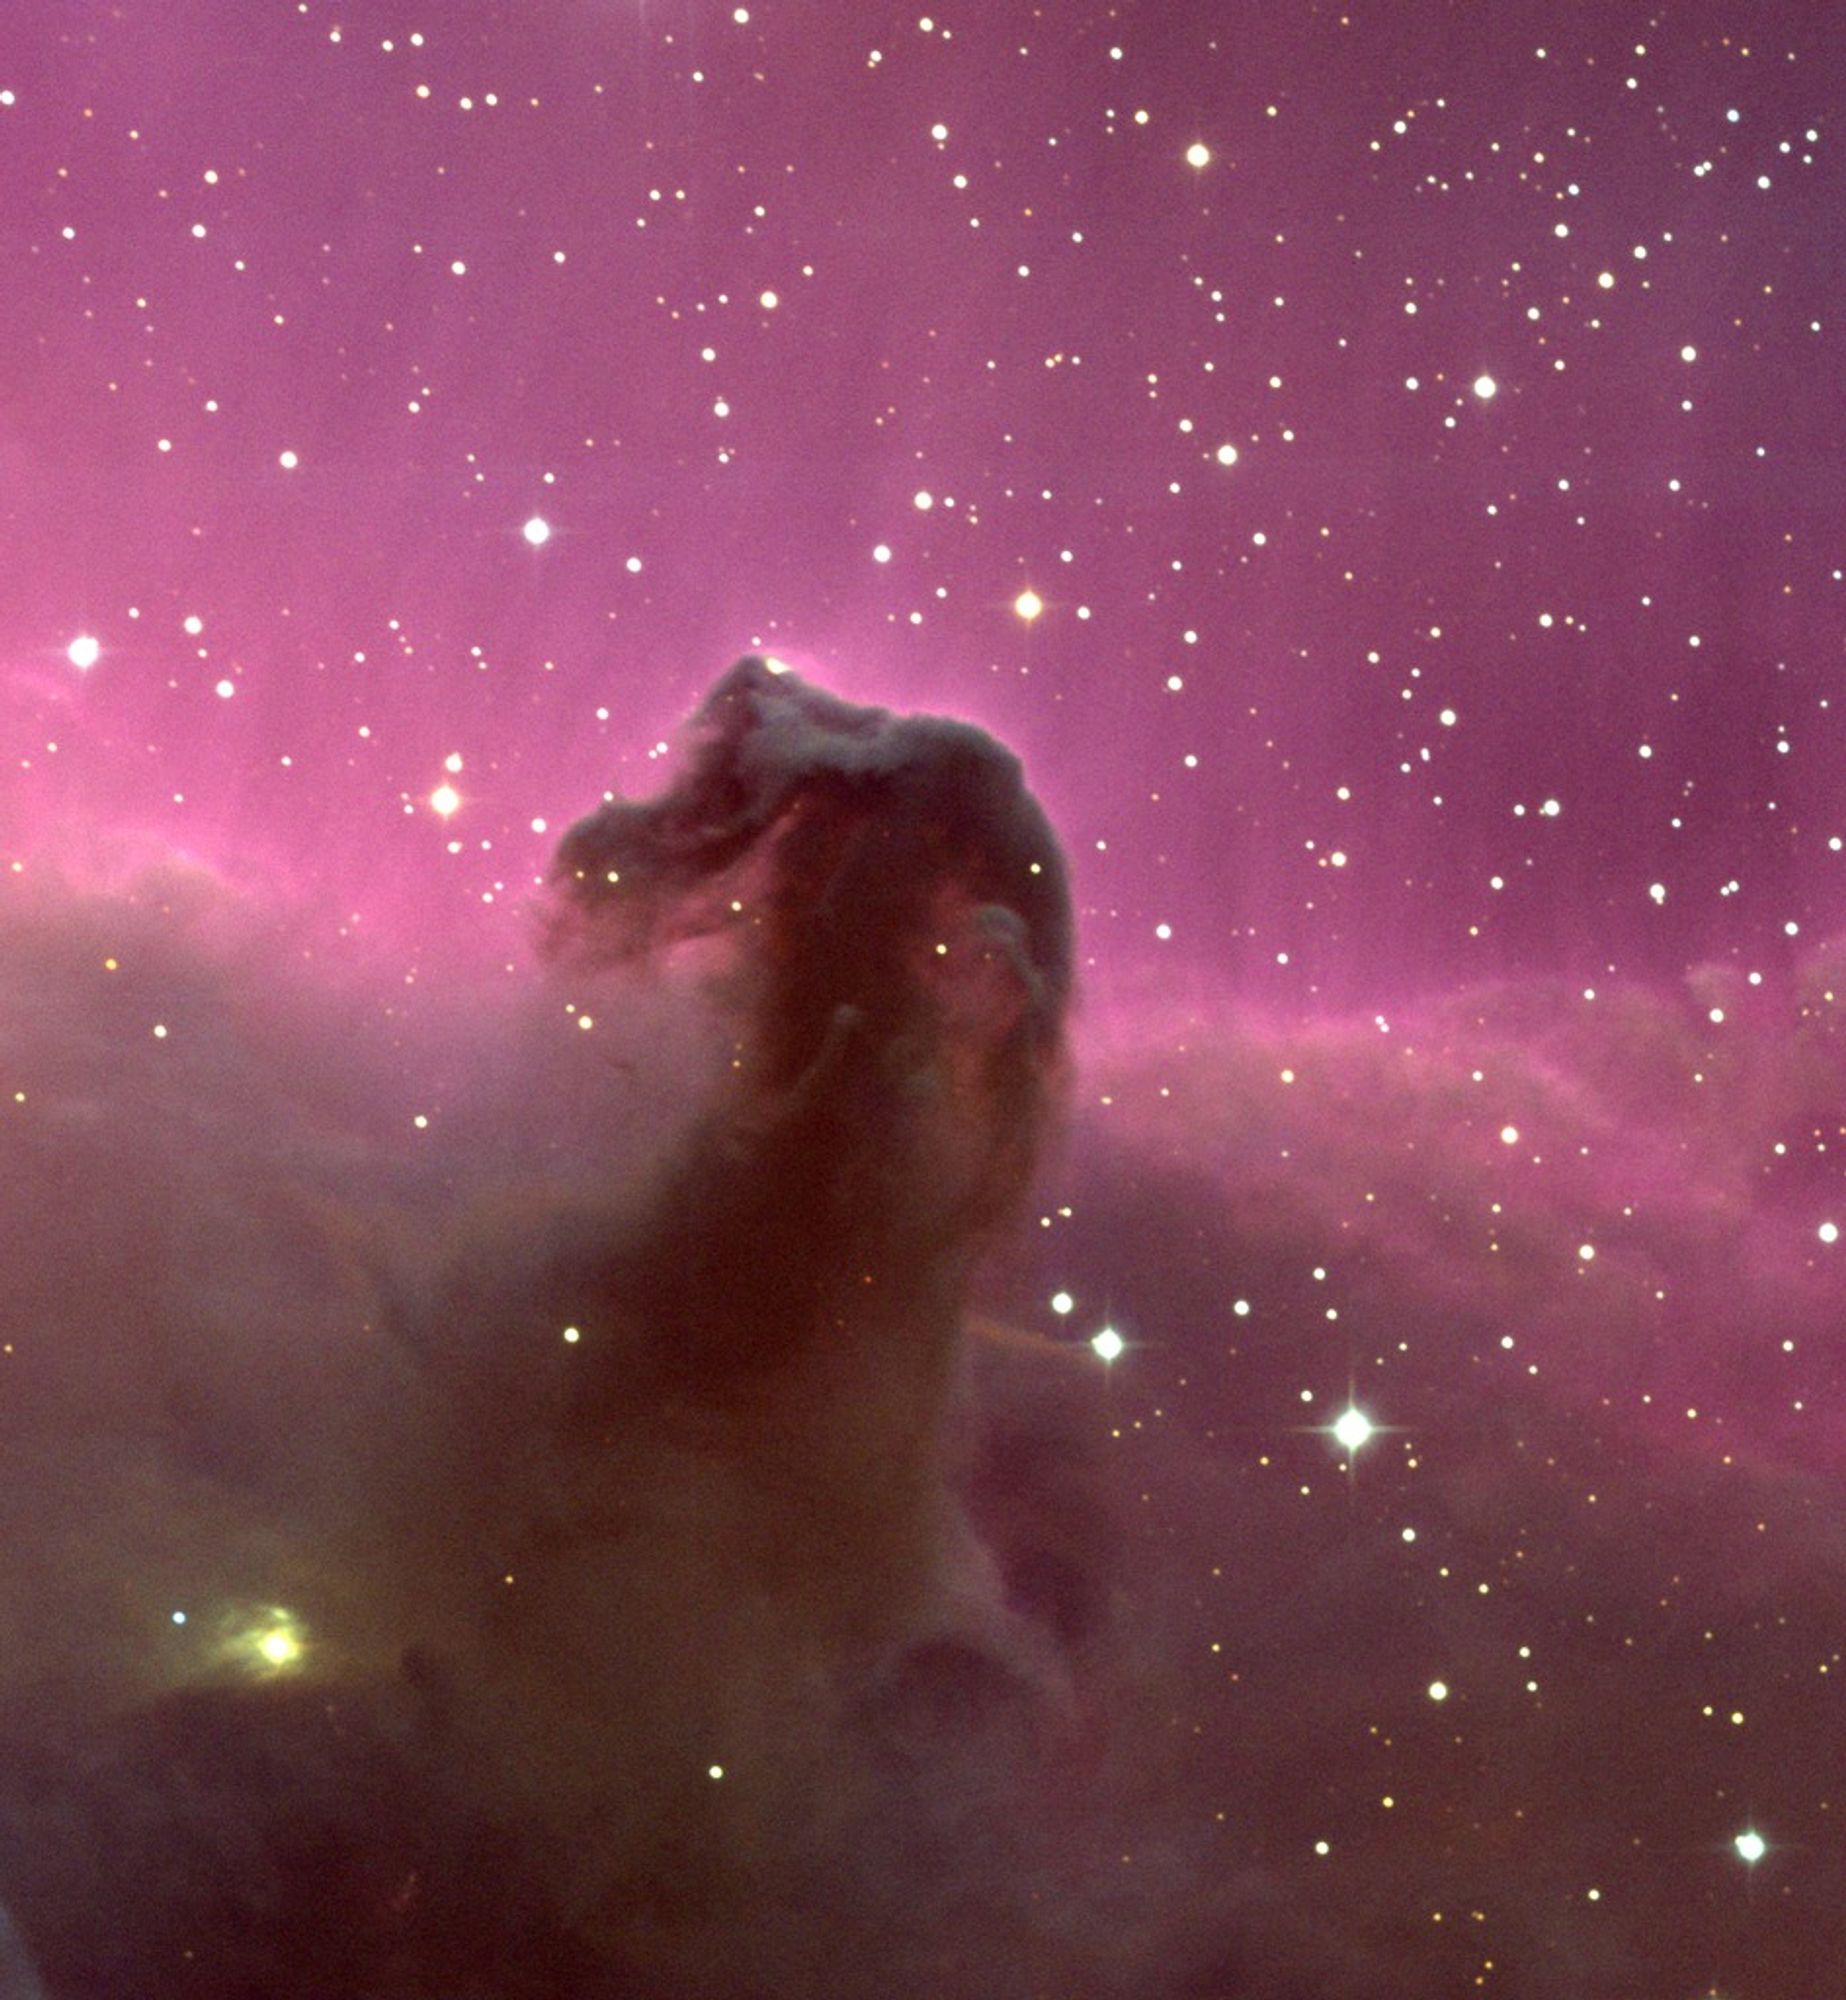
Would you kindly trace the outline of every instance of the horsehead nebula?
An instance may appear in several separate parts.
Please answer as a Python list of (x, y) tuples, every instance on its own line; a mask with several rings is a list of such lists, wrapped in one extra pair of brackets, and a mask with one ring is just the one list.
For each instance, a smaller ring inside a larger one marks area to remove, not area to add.
[[(968, 1319), (974, 1274), (1014, 1228), (1063, 1098), (1073, 945), (1062, 855), (1012, 756), (976, 727), (853, 706), (751, 657), (720, 680), (689, 729), (680, 775), (653, 799), (605, 804), (560, 842), (532, 980), (631, 1019), (613, 1067), (669, 1067), (685, 1104), (647, 1131), (569, 1129), (593, 1097), (500, 1113), (493, 1171), (432, 1152), (410, 1167), (342, 1134), (321, 1158), (284, 1105), (299, 1048), (271, 1045), (254, 1070), (216, 1049), (274, 1157), (139, 1078), (81, 1073), (85, 1023), (70, 992), (39, 1032), (66, 1058), (55, 1115), (16, 1184), (47, 1236), (15, 1245), (8, 1320), (26, 1392), (9, 1406), (11, 1709), (0, 1875), (14, 1919), (52, 1995), (342, 1992), (874, 1992), (892, 1977), (975, 1994), (1025, 1968), (1132, 1991), (1141, 1973), (1080, 1971), (1068, 1929), (1097, 1856), (1048, 1815), (1047, 1771), (1108, 1791), (1084, 1685), (1108, 1653), (1107, 1619), (1082, 1575), (1034, 1590), (1030, 1534), (991, 1540), (970, 1507)], [(175, 884), (153, 877), (101, 898), (62, 888), (26, 921), (70, 938), (113, 927), (118, 969), (145, 945), (200, 1015), (252, 1003), (273, 969), (216, 936), (206, 883), (174, 934)], [(132, 1100), (145, 1160), (111, 1165), (93, 1150), (102, 1091)], [(506, 1018), (499, 1063), (527, 1061), (526, 1087), (560, 1091), (549, 1055)], [(953, 1941), (916, 1917), (919, 1895), (967, 1902)], [(51, 1213), (80, 1183), (83, 1218)], [(974, 1859), (1012, 1859), (977, 1888)]]

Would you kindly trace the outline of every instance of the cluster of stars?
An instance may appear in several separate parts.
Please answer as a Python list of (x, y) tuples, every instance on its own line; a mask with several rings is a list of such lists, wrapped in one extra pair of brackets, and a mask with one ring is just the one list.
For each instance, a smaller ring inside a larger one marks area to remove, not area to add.
[[(1840, 559), (1827, 515), (1839, 332), (1827, 285), (1839, 189), (1823, 11), (1775, 0), (1746, 24), (1586, 14), (1547, 40), (1414, 34), (1405, 10), (1279, 10), (1256, 48), (1205, 1), (1049, 18), (1025, 3), (814, 28), (774, 9), (593, 8), (575, 28), (472, 0), (365, 33), (312, 3), (239, 26), (119, 11), (3, 80), (19, 354), (34, 358), (3, 444), (21, 491), (0, 693), (8, 781), (0, 882), (35, 884), (39, 840), (91, 822), (339, 912), (303, 946), (302, 967), (389, 962), (378, 1028), (408, 1050), (458, 965), (516, 984), (556, 831), (603, 796), (646, 789), (694, 690), (735, 651), (772, 651), (861, 699), (975, 717), (1019, 749), (1065, 837), (1077, 885), (1083, 1037), (1147, 1049), (1148, 1075), (1083, 1107), (1134, 1158), (1192, 1165), (1158, 1269), (1136, 1261), (1150, 1213), (1099, 1244), (1077, 1195), (1047, 1214), (1050, 1326), (1149, 1537), (1210, 1629), (1173, 1718), (1192, 1755), (1172, 1807), (1250, 1853), (1288, 1846), (1408, 1954), (1378, 1990), (1495, 1992), (1564, 1981), (1543, 1941), (1650, 1912), (1663, 1987), (1764, 1957), (1757, 2000), (1808, 2000), (1826, 1984), (1746, 1925), (1773, 1885), (1787, 1932), (1824, 1934), (1842, 1663), (1810, 1605), (1831, 1600), (1845, 1135), (1833, 1083), (1846, 893)], [(160, 1636), (178, 1671), (311, 1672), (330, 1649), (287, 1610), (216, 1611), (206, 1585)], [(139, 995), (110, 1049), (184, 1076), (216, 1045), (179, 994)], [(1218, 1780), (1306, 1717), (1326, 1776), (1311, 1801)], [(447, 1107), (407, 1056), (392, 1126), (434, 1156)], [(1757, 1880), (1717, 1915), (1660, 1883), (1716, 1856)], [(593, 1065), (623, 1012), (574, 994), (546, 1023)], [(35, 1145), (54, 1079), (21, 1072), (0, 1097)], [(596, 1327), (543, 1319), (545, 1354), (580, 1373)], [(1351, 1630), (1351, 1677), (1326, 1658), (1333, 1624)]]

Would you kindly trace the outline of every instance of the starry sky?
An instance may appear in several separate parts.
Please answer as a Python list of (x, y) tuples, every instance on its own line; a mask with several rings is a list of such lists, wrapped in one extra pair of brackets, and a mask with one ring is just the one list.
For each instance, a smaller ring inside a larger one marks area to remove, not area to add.
[[(1841, 1355), (1846, 1075), (1846, 688), (1842, 688), (1840, 22), (1815, 5), (946, 0), (941, 10), (822, 0), (392, 0), (70, 0), (0, 51), (0, 506), (0, 825), (14, 1195), (65, 1155), (110, 1180), (93, 1132), (126, 1126), (216, 1216), (247, 1197), (269, 1220), (224, 1234), (225, 1285), (274, 1307), (287, 1159), (369, 1211), (589, 1153), (572, 1111), (601, 1100), (538, 1019), (623, 1032), (605, 1008), (536, 1001), (532, 906), (560, 833), (606, 796), (656, 788), (680, 724), (732, 658), (760, 650), (853, 701), (969, 718), (1016, 750), (1069, 855), (1079, 943), (1073, 1110), (1024, 1232), (984, 1282), (972, 1502), (997, 1548), (1049, 1546), (1148, 1651), (1075, 1653), (1110, 1861), (1064, 1930), (1099, 1995), (1616, 1991), (1805, 2000), (1846, 1951), (1846, 1356)], [(90, 1309), (16, 1242), (10, 1330)], [(57, 1545), (84, 1576), (138, 1562), (103, 1528)], [(933, 1968), (913, 1989), (982, 1996), (978, 1975)], [(968, 1890), (963, 1862), (886, 1861)]]

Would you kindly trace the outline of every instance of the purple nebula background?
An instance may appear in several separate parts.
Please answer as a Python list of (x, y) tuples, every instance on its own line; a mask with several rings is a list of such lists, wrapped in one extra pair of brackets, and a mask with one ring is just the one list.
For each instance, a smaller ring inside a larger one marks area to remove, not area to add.
[[(1638, 1993), (1811, 2000), (1846, 1955), (1846, 1032), (1846, 684), (1842, 684), (1841, 23), (1820, 7), (1265, 6), (556, 0), (551, 6), (72, 0), (0, 50), (0, 506), (0, 1189), (7, 1353), (36, 1441), (6, 1476), (19, 1690), (95, 1681), (105, 1705), (186, 1682), (164, 1606), (324, 1590), (336, 1527), (284, 1479), (257, 1550), (135, 1428), (169, 1350), (141, 1332), (214, 1315), (264, 1329), (221, 1438), (325, 1474), (336, 1449), (303, 1414), (346, 1377), (332, 1248), (479, 1199), (534, 1245), (549, 1188), (648, 1170), (712, 1075), (679, 1007), (554, 984), (533, 952), (535, 898), (562, 830), (605, 798), (657, 789), (677, 727), (732, 658), (759, 649), (850, 700), (974, 720), (1016, 751), (1069, 856), (1078, 927), (1073, 1106), (1022, 1229), (984, 1280), (959, 1477), (1011, 1604), (1058, 1639), (1078, 1744), (1037, 1783), (956, 1668), (904, 1782), (868, 1779), (851, 1880), (808, 1926), (868, 1941), (833, 1967), (840, 1994)], [(822, 1991), (750, 1894), (724, 1888), (660, 1929), (766, 1940), (723, 1964), (739, 1993)], [(988, 1785), (1006, 1841), (954, 1816)], [(1349, 1451), (1330, 1428), (1352, 1406), (1378, 1428)], [(725, 1836), (773, 1852), (774, 1815)], [(354, 1582), (355, 1631), (389, 1587)]]

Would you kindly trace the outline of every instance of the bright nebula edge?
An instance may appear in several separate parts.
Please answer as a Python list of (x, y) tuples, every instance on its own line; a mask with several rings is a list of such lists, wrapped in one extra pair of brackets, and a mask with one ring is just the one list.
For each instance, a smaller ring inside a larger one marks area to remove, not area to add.
[(0, 59), (8, 263), (0, 463), (11, 556), (0, 618), (0, 2000), (704, 2000), (1360, 2000), (1426, 1993), (1811, 2000), (1846, 1958), (1846, 817), (1840, 664), (1839, 25), (1811, 6), (1319, 10), (1007, 1), (926, 13), (814, 0), (428, 8), (128, 0), (16, 38)]

